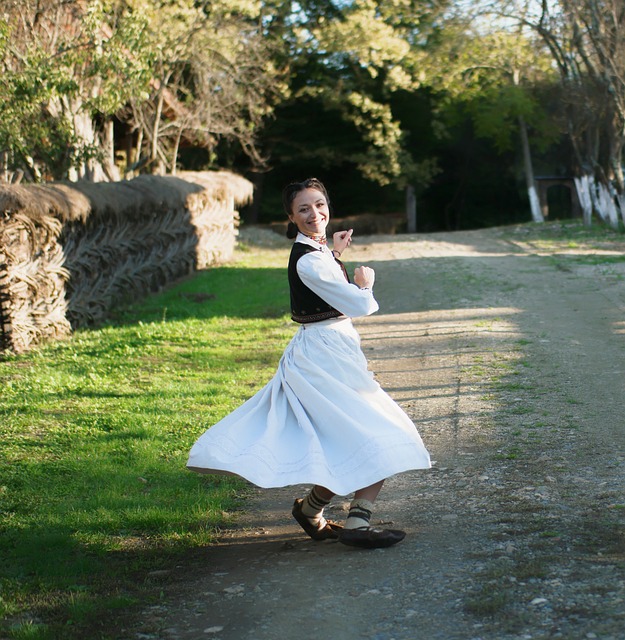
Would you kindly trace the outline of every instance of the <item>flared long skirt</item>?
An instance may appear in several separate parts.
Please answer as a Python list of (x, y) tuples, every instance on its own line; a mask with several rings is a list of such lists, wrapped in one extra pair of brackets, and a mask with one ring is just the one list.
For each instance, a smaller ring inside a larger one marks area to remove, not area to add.
[(263, 488), (280, 487), (298, 484), (319, 484), (340, 495), (345, 495), (401, 472), (431, 467), (429, 455), (415, 426), (405, 413), (375, 381), (360, 347), (360, 338), (350, 319), (336, 319), (301, 326), (285, 350), (275, 375), (269, 383), (241, 406), (205, 432), (191, 448), (187, 465), (189, 469), (204, 473), (226, 472), (238, 475)]

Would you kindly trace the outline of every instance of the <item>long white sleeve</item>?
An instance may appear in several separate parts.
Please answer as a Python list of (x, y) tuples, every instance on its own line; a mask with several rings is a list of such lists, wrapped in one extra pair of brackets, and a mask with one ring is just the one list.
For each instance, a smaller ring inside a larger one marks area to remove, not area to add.
[(330, 305), (345, 315), (353, 318), (369, 315), (377, 311), (379, 306), (370, 289), (360, 289), (357, 285), (347, 282), (338, 263), (334, 259), (329, 251), (323, 250), (309, 253), (301, 257), (297, 263), (297, 272), (303, 283)]

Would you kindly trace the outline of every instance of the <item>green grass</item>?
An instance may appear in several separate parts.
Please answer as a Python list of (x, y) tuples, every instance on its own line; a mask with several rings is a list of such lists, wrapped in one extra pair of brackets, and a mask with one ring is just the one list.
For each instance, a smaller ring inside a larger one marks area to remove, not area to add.
[(108, 326), (76, 332), (71, 340), (52, 344), (24, 356), (10, 356), (0, 364), (0, 592), (0, 638), (109, 638), (97, 625), (114, 610), (125, 610), (136, 602), (150, 572), (172, 566), (177, 555), (211, 544), (222, 527), (230, 525), (247, 487), (244, 482), (223, 476), (202, 476), (185, 470), (187, 452), (200, 433), (252, 395), (272, 376), (283, 348), (294, 330), (287, 316), (288, 294), (283, 255), (277, 252), (242, 252), (235, 264), (205, 271), (160, 294), (120, 311)]
[(607, 225), (595, 220), (590, 227), (585, 227), (580, 219), (569, 219), (571, 220), (549, 221), (538, 224), (523, 224), (515, 226), (509, 228), (509, 234), (514, 240), (519, 238), (538, 243), (542, 247), (548, 249), (601, 247), (605, 243), (623, 242), (624, 238), (623, 230), (620, 226), (618, 230), (613, 229)]

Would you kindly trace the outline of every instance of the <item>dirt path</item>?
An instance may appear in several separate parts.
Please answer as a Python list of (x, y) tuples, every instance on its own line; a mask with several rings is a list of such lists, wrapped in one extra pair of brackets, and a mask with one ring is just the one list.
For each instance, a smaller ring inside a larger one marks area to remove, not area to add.
[[(305, 538), (289, 515), (292, 498), (303, 494), (305, 487), (254, 492), (251, 507), (237, 530), (229, 531), (192, 566), (179, 566), (179, 575), (164, 590), (162, 603), (144, 611), (130, 637), (139, 639), (314, 640), (321, 638), (392, 640), (624, 639), (625, 633), (625, 417), (622, 408), (625, 371), (625, 263), (596, 264), (597, 247), (540, 250), (523, 231), (493, 230), (463, 233), (367, 238), (355, 246), (349, 260), (371, 264), (377, 271), (376, 292), (382, 311), (358, 323), (366, 355), (380, 382), (413, 418), (436, 462), (432, 471), (409, 473), (390, 479), (380, 497), (376, 517), (408, 530), (406, 541), (391, 549), (365, 552), (331, 542), (317, 543)], [(333, 504), (333, 516), (343, 518), (347, 500)]]

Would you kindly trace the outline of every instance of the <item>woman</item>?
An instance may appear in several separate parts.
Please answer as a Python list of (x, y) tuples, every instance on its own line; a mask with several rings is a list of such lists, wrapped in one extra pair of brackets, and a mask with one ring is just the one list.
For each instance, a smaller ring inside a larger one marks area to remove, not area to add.
[[(371, 314), (379, 309), (372, 291), (376, 274), (369, 266), (355, 268), (353, 285), (339, 259), (351, 242), (352, 230), (334, 233), (332, 251), (327, 246), (325, 233), (329, 220), (329, 197), (322, 183), (312, 178), (286, 186), (282, 196), (289, 222), (288, 237), (295, 238), (288, 266), (292, 319), (301, 325), (283, 354), (274, 378), (257, 394), (202, 435), (190, 451), (188, 468), (202, 473), (225, 472), (237, 474), (264, 488), (312, 483), (312, 490), (302, 499), (296, 499), (291, 513), (307, 534), (315, 540), (335, 539), (347, 545), (365, 548), (388, 547), (404, 539), (404, 531), (374, 528), (369, 524), (374, 503), (386, 477), (403, 471), (430, 467), (429, 455), (412, 421), (375, 381), (360, 347), (360, 339), (350, 319)], [(347, 495), (355, 492), (344, 527), (325, 519), (322, 512), (335, 495)]]

